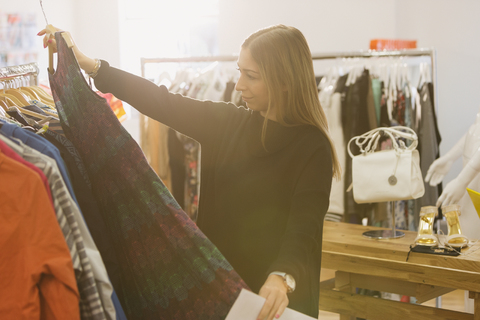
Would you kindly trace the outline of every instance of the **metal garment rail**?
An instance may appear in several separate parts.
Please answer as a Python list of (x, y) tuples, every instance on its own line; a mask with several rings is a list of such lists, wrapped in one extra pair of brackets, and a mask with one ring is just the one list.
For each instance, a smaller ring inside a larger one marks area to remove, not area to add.
[(2, 82), (15, 79), (16, 78), (29, 76), (31, 84), (36, 85), (37, 83), (37, 78), (39, 73), (39, 69), (37, 63), (32, 63), (15, 66), (11, 66), (5, 67), (0, 68), (0, 82)]
[[(431, 61), (431, 72), (434, 95), (435, 108), (438, 110), (437, 74), (436, 67), (436, 50), (433, 48), (421, 48), (419, 49), (387, 50), (383, 51), (367, 50), (323, 53), (318, 53), (312, 54), (312, 60), (338, 59), (341, 58), (360, 58), (383, 57), (403, 57), (407, 56), (412, 57), (429, 56)], [(236, 61), (239, 57), (235, 55), (226, 55), (222, 56), (185, 57), (173, 58), (141, 58), (141, 73), (142, 77), (145, 77), (145, 65), (153, 63), (184, 63), (207, 62), (213, 62), (217, 61), (221, 62), (228, 61)]]

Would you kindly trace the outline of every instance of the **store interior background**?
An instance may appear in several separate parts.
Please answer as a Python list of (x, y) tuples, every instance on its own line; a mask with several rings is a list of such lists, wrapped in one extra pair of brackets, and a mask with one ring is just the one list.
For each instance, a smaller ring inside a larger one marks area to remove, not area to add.
[[(293, 1), (280, 0), (205, 0), (205, 6), (216, 6), (218, 17), (218, 55), (238, 54), (241, 43), (248, 35), (260, 28), (279, 23), (295, 26), (304, 33), (313, 53), (364, 50), (368, 49), (370, 40), (380, 38), (417, 40), (418, 48), (435, 48), (437, 52), (437, 115), (442, 141), (440, 147), (442, 156), (454, 145), (474, 122), (480, 107), (479, 95), (480, 77), (480, 2), (475, 0), (300, 0)], [(87, 55), (107, 60), (113, 65), (140, 75), (140, 62), (129, 59), (145, 38), (160, 47), (163, 37), (175, 34), (165, 21), (183, 16), (184, 21), (195, 18), (195, 14), (202, 5), (202, 0), (190, 1), (104, 0), (100, 1), (88, 0), (42, 0), (49, 23), (70, 31), (78, 45)], [(158, 20), (158, 28), (145, 28), (140, 33), (132, 32), (124, 20), (132, 3), (157, 3), (155, 10), (146, 10), (145, 15)], [(1, 12), (15, 13), (28, 11), (36, 13), (39, 30), (44, 26), (44, 19), (39, 0), (2, 0)], [(38, 41), (39, 54), (40, 80), (46, 80), (48, 60), (47, 50), (43, 50), (40, 37)], [(458, 160), (444, 181), (449, 181), (457, 176), (463, 166)], [(128, 126), (136, 126), (134, 118), (129, 121)], [(188, 9), (193, 2), (197, 8)], [(162, 56), (151, 54), (150, 58)]]

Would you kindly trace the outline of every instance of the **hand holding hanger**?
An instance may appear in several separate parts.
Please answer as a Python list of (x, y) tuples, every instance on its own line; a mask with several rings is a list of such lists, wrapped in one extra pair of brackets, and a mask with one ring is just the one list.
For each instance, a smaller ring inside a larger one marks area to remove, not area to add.
[(63, 33), (68, 45), (72, 48), (78, 63), (81, 69), (83, 69), (86, 73), (91, 74), (94, 70), (97, 64), (97, 60), (88, 57), (80, 51), (74, 41), (72, 36), (68, 31), (64, 31), (51, 25), (47, 25), (47, 27), (41, 30), (37, 35), (40, 36), (44, 36), (43, 40), (44, 48), (48, 47), (52, 54), (57, 52), (57, 46), (55, 38), (55, 33), (58, 32), (63, 32)]

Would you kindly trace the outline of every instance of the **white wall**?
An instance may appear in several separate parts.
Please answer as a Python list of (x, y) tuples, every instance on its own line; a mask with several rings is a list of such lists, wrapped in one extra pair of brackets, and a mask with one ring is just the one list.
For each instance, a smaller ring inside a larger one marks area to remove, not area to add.
[(220, 53), (225, 54), (237, 53), (243, 41), (248, 35), (261, 28), (278, 23), (295, 26), (303, 32), (309, 43), (312, 52), (325, 52), (368, 49), (370, 39), (377, 37), (383, 37), (390, 38), (395, 36), (395, 0), (260, 0), (220, 0), (220, 29), (219, 35)]
[[(46, 0), (42, 1), (44, 10), (49, 23), (61, 29), (70, 31), (73, 35), (80, 48), (87, 54), (93, 57), (101, 57), (110, 61), (115, 65), (119, 65), (120, 57), (119, 47), (118, 14), (118, 0), (104, 0), (100, 1), (86, 0), (81, 1), (69, 0)], [(35, 12), (39, 32), (46, 24), (46, 23), (38, 0), (17, 0), (11, 1), (5, 0), (1, 0), (0, 11), (7, 13)], [(38, 62), (40, 70), (40, 79), (44, 81), (47, 80), (48, 54), (48, 50), (43, 49), (41, 37), (38, 37), (38, 47), (39, 55)]]
[(72, 31), (74, 34), (74, 38), (79, 47), (86, 55), (95, 58), (101, 58), (106, 60), (114, 66), (120, 66), (120, 42), (119, 19), (119, 0), (83, 0), (81, 1), (74, 1), (74, 28)]
[[(478, 92), (480, 85), (480, 2), (473, 0), (452, 1), (446, 0), (398, 0), (395, 9), (396, 31), (399, 38), (418, 39), (418, 47), (434, 47), (437, 51), (438, 113), (439, 127), (442, 140), (440, 147), (441, 154), (445, 154), (459, 139), (467, 131), (469, 126), (474, 123), (475, 115), (479, 112), (480, 104)], [(446, 177), (445, 181), (449, 181), (457, 176), (462, 167), (461, 161), (457, 161), (451, 171)]]
[[(48, 1), (42, 1), (44, 10), (49, 23), (60, 26), (70, 31), (74, 26), (74, 22), (72, 18), (74, 15), (74, 0), (50, 0)], [(13, 1), (3, 0), (1, 2), (0, 10), (5, 13), (16, 13), (31, 12), (36, 14), (36, 22), (38, 26), (38, 32), (46, 26), (45, 19), (40, 6), (39, 1), (25, 0), (17, 0)], [(47, 79), (48, 55), (48, 50), (43, 48), (41, 37), (38, 37), (37, 44), (39, 56), (38, 61), (40, 72), (40, 78)]]

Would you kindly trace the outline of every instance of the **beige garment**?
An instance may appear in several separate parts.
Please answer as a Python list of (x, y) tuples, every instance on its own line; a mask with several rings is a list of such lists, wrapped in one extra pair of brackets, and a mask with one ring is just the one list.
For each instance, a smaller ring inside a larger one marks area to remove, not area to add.
[(169, 190), (171, 190), (171, 172), (169, 164), (168, 141), (168, 126), (164, 125), (159, 122), (144, 115), (140, 114), (140, 145), (150, 165), (158, 175)]
[(329, 207), (327, 211), (326, 219), (330, 221), (342, 221), (345, 210), (344, 200), (345, 198), (345, 178), (346, 154), (346, 148), (342, 126), (341, 117), (341, 93), (339, 92), (332, 93), (333, 90), (322, 90), (319, 94), (319, 98), (329, 126), (329, 130), (331, 138), (336, 149), (337, 155), (341, 168), (341, 177), (339, 180), (333, 179), (331, 189)]
[(374, 99), (372, 85), (372, 76), (370, 76), (368, 83), (367, 104), (368, 118), (370, 130), (374, 129), (378, 127)]

